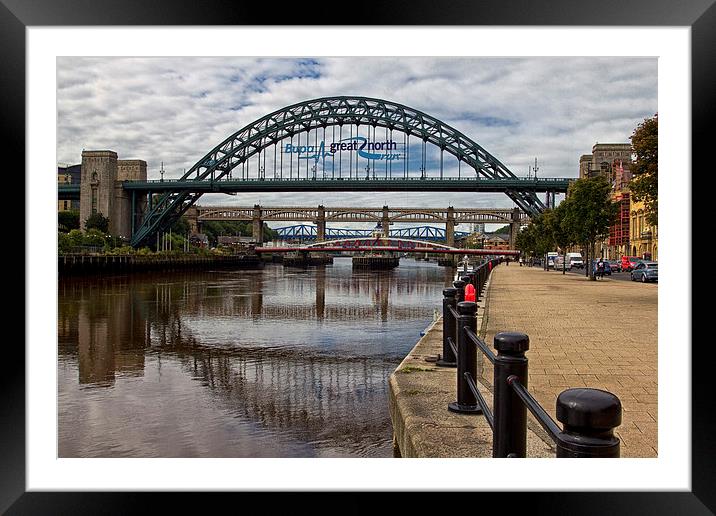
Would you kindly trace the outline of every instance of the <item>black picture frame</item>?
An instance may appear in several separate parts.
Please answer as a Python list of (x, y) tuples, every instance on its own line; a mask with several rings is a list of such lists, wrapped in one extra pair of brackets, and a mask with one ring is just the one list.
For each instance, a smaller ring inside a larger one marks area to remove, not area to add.
[[(665, 0), (603, 0), (599, 2), (576, 2), (572, 0), (502, 0), (441, 2), (418, 0), (381, 4), (378, 9), (353, 9), (350, 15), (341, 15), (334, 2), (312, 2), (310, 10), (276, 8), (262, 3), (240, 4), (223, 0), (188, 1), (184, 0), (123, 0), (0, 0), (0, 99), (3, 139), (12, 154), (12, 167), (17, 176), (30, 173), (25, 167), (25, 90), (26, 52), (25, 29), (30, 26), (139, 25), (247, 25), (263, 19), (271, 25), (303, 23), (314, 25), (420, 25), (673, 26), (691, 26), (692, 107), (692, 148), (692, 170), (710, 170), (706, 160), (714, 141), (714, 127), (716, 75), (716, 0), (691, 0), (678, 2)], [(698, 353), (698, 360), (692, 360), (692, 490), (688, 492), (610, 492), (558, 493), (537, 492), (510, 494), (510, 512), (517, 509), (558, 514), (710, 514), (716, 511), (716, 464), (714, 423), (710, 367), (712, 342), (706, 341), (702, 347), (691, 346), (692, 357)], [(16, 354), (0, 376), (2, 399), (0, 406), (0, 438), (2, 453), (0, 461), (0, 510), (9, 514), (102, 513), (122, 514), (150, 509), (148, 498), (161, 495), (162, 511), (207, 509), (183, 493), (161, 494), (25, 492), (25, 351), (17, 345), (5, 355)], [(364, 512), (371, 507), (354, 493), (342, 497), (344, 507), (334, 510)], [(479, 502), (465, 498), (470, 505), (486, 507), (505, 501), (500, 493), (479, 493)], [(19, 199), (28, 196), (22, 180), (14, 179), (13, 192)], [(687, 334), (679, 345), (686, 350), (696, 339)], [(306, 494), (292, 494), (291, 504), (300, 503)], [(248, 505), (246, 492), (222, 496), (238, 496)], [(260, 504), (267, 494), (251, 494)], [(449, 505), (455, 500), (451, 496), (442, 502)], [(271, 495), (273, 508), (277, 499)], [(690, 271), (684, 279), (690, 282)], [(684, 249), (685, 257), (692, 253)]]

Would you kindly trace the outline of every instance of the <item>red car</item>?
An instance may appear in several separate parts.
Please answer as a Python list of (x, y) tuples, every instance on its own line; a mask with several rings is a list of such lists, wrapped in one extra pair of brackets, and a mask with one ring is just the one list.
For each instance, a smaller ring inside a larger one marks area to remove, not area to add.
[(632, 271), (638, 262), (642, 260), (641, 258), (634, 256), (621, 256), (621, 271), (627, 272)]

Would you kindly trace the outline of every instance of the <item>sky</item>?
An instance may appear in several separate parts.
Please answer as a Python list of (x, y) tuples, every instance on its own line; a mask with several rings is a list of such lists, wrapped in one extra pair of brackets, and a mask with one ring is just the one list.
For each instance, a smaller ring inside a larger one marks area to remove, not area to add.
[[(57, 59), (57, 163), (79, 164), (82, 150), (116, 150), (120, 159), (145, 159), (150, 179), (160, 179), (160, 162), (165, 168), (164, 178), (177, 178), (228, 136), (262, 116), (290, 104), (324, 96), (351, 95), (379, 98), (403, 104), (424, 112), (463, 132), (500, 160), (514, 175), (527, 176), (536, 157), (541, 177), (577, 177), (579, 156), (590, 153), (594, 143), (627, 143), (636, 125), (657, 112), (657, 58), (593, 58), (460, 58), (438, 57), (416, 58), (395, 57), (287, 58), (189, 58), (179, 57), (105, 58), (61, 57)], [(504, 194), (436, 193), (333, 193), (205, 195), (197, 203), (207, 205), (377, 206), (456, 207), (513, 207), (513, 202)], [(456, 173), (457, 161), (445, 159), (445, 173)], [(439, 153), (433, 148), (425, 167), (435, 167)]]

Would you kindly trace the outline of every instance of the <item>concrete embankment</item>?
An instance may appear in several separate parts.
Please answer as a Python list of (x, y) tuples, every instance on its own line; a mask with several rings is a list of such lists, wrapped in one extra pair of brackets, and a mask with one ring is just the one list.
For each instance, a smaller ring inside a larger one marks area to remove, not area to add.
[[(426, 330), (425, 334), (398, 367), (389, 379), (389, 404), (394, 433), (394, 453), (396, 457), (438, 458), (461, 457), (483, 457), (488, 458), (492, 456), (492, 432), (484, 416), (459, 414), (448, 411), (448, 404), (456, 400), (456, 369), (439, 367), (427, 359), (442, 354), (442, 318), (438, 320)], [(554, 445), (543, 436), (535, 432), (535, 428), (528, 428), (527, 457), (554, 457)], [(492, 409), (492, 394), (489, 383), (477, 385), (488, 404)], [(485, 300), (479, 302), (478, 317), (478, 330), (481, 326)], [(482, 355), (478, 354), (478, 369), (484, 367)]]
[(216, 256), (186, 255), (155, 256), (151, 255), (93, 255), (67, 254), (58, 256), (58, 272), (60, 276), (71, 275), (149, 271), (163, 270), (168, 271), (174, 270), (221, 267), (252, 268), (261, 266), (262, 260), (256, 255), (238, 255)]

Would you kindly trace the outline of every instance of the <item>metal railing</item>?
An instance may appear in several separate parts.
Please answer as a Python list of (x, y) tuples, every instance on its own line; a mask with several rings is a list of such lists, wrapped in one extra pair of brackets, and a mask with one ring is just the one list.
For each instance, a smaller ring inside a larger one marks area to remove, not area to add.
[[(493, 457), (526, 458), (527, 438), (527, 409), (532, 414), (555, 444), (557, 457), (595, 458), (620, 457), (620, 443), (613, 430), (620, 425), (622, 409), (619, 398), (610, 392), (588, 388), (574, 388), (561, 391), (556, 402), (556, 418), (563, 425), (561, 429), (528, 390), (528, 360), (525, 354), (529, 349), (529, 337), (524, 333), (500, 332), (494, 338), (495, 354), (477, 334), (477, 303), (463, 300), (465, 285), (471, 280), (478, 296), (482, 293), (488, 276), (498, 259), (489, 267), (487, 262), (471, 276), (464, 277), (443, 291), (443, 354), (437, 365), (457, 368), (457, 400), (447, 406), (450, 411), (465, 414), (484, 415), (493, 433)], [(478, 349), (493, 364), (494, 374), (492, 411), (476, 385)]]

